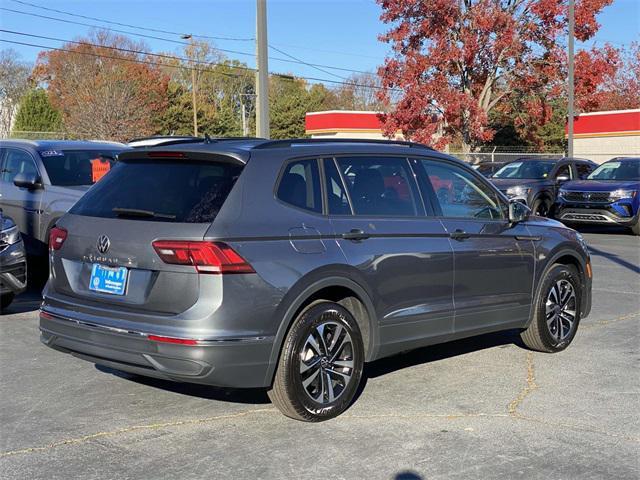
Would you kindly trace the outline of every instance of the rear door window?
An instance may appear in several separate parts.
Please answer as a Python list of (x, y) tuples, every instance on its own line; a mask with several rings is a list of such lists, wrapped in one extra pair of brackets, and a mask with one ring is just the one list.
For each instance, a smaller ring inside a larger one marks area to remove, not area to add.
[(117, 162), (108, 174), (82, 197), (69, 212), (79, 215), (108, 218), (124, 218), (138, 220), (195, 223), (208, 223), (214, 220), (241, 172), (242, 167), (234, 164), (191, 161), (130, 160), (123, 162)]
[(327, 195), (327, 199), (329, 214), (334, 215), (348, 215), (352, 213), (347, 194), (341, 178), (335, 163), (334, 159), (325, 159), (324, 164), (325, 180)]
[(306, 160), (295, 160), (287, 164), (279, 182), (277, 190), (277, 198), (283, 202), (296, 207), (318, 213), (322, 213), (322, 196), (320, 186), (318, 163), (316, 159), (310, 159)]
[(359, 156), (357, 157), (343, 157), (337, 158), (337, 162), (347, 187), (355, 215), (388, 216), (415, 216), (422, 214), (417, 190), (407, 158), (394, 157)]

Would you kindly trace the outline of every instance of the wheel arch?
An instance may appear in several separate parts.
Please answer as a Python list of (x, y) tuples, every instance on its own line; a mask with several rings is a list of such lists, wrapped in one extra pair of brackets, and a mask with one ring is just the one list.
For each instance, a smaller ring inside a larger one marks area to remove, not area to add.
[(352, 279), (342, 276), (330, 276), (316, 281), (303, 288), (288, 305), (274, 339), (273, 345), (265, 380), (265, 385), (271, 385), (277, 368), (284, 340), (294, 320), (302, 312), (322, 300), (339, 303), (351, 312), (359, 325), (363, 339), (365, 355), (365, 362), (374, 359), (378, 348), (378, 332), (375, 309), (369, 295), (363, 287)]
[(535, 296), (534, 294), (530, 316), (526, 326), (527, 328), (530, 324), (534, 317), (536, 305), (537, 305), (543, 281), (546, 275), (553, 266), (557, 264), (567, 265), (575, 267), (579, 275), (581, 286), (581, 312), (585, 314), (587, 307), (587, 287), (588, 279), (586, 273), (586, 261), (577, 253), (570, 249), (562, 249), (549, 256), (540, 275), (536, 279)]

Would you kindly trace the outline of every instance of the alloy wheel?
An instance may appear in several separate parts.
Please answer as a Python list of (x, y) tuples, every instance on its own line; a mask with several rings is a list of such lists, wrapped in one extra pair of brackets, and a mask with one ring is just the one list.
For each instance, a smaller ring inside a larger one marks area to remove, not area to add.
[(575, 324), (577, 308), (577, 299), (573, 285), (565, 279), (560, 279), (551, 288), (548, 294), (545, 307), (547, 325), (551, 335), (556, 342), (560, 342), (566, 339), (571, 333)]
[(325, 321), (314, 327), (305, 341), (299, 355), (300, 361), (299, 373), (302, 386), (306, 393), (312, 400), (321, 404), (327, 404), (333, 402), (340, 397), (350, 383), (354, 370), (354, 359), (352, 338), (347, 329), (342, 325), (333, 321)]

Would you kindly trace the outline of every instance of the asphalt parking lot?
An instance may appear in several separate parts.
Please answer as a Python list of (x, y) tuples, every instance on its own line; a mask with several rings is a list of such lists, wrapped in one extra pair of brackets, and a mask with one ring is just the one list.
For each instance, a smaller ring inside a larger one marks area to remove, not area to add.
[(102, 368), (43, 347), (38, 340), (36, 291), (19, 298), (0, 318), (0, 400), (0, 478), (25, 479), (271, 478), (384, 479), (489, 478), (640, 478), (640, 239), (624, 232), (584, 231), (593, 255), (594, 293), (592, 314), (584, 320), (570, 349), (555, 355), (533, 353), (520, 347), (515, 334), (508, 332), (423, 349), (370, 364), (366, 370), (366, 382), (356, 403), (342, 417), (320, 424), (305, 424), (287, 419), (272, 407), (263, 391), (231, 391), (150, 380)]

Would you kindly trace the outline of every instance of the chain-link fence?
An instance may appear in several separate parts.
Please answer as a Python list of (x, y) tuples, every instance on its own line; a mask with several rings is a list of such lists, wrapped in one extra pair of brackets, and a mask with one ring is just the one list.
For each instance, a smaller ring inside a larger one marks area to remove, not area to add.
[(8, 138), (13, 139), (41, 140), (61, 140), (74, 139), (78, 136), (74, 136), (66, 132), (56, 132), (34, 131), (17, 131), (13, 130), (8, 136)]
[(477, 164), (487, 162), (498, 162), (503, 163), (512, 161), (523, 158), (561, 158), (565, 155), (563, 152), (557, 153), (529, 152), (509, 152), (503, 151), (499, 152), (475, 152), (471, 153), (449, 152), (449, 154), (471, 164)]

